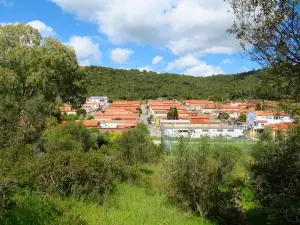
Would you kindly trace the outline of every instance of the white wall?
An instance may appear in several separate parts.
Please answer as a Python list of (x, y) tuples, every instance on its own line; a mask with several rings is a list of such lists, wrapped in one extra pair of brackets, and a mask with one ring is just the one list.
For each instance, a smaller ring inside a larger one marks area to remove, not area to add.
[(164, 130), (164, 134), (171, 137), (178, 137), (182, 136), (189, 137), (188, 130), (191, 135), (191, 138), (200, 138), (201, 136), (218, 137), (236, 137), (243, 136), (243, 129), (241, 128), (236, 128), (232, 129), (228, 128), (224, 129), (215, 129), (217, 128), (211, 129), (207, 129), (203, 128), (199, 129), (191, 129), (181, 128), (183, 129), (178, 128), (170, 129), (172, 128), (167, 128)]

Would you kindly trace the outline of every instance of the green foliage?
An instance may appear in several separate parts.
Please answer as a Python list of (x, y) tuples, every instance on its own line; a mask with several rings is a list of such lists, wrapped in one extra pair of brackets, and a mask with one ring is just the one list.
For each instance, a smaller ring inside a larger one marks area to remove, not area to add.
[(247, 116), (247, 115), (243, 113), (239, 115), (238, 120), (238, 121), (242, 122), (246, 122)]
[(89, 120), (93, 120), (94, 118), (94, 116), (89, 116), (85, 119)]
[(61, 126), (53, 127), (47, 130), (44, 134), (41, 140), (43, 147), (46, 152), (70, 151), (77, 151), (86, 152), (93, 148), (97, 148), (96, 143), (97, 137), (89, 130), (85, 128), (82, 124), (71, 123)]
[(154, 144), (149, 135), (149, 132), (145, 124), (138, 124), (136, 129), (130, 130), (124, 133), (119, 140), (120, 148), (120, 158), (125, 164), (129, 165), (133, 165), (141, 163), (145, 163), (156, 162), (161, 156), (163, 152), (162, 147)]
[(219, 75), (208, 77), (197, 77), (172, 74), (158, 74), (152, 71), (145, 73), (141, 72), (138, 70), (123, 70), (101, 67), (92, 66), (90, 67), (84, 67), (88, 75), (88, 95), (97, 95), (102, 94), (108, 96), (112, 99), (155, 99), (159, 98), (172, 99), (206, 99), (223, 101), (237, 99), (246, 99), (255, 98), (257, 93), (256, 89), (261, 78), (259, 72), (252, 71), (247, 73), (243, 73), (234, 75)]
[(2, 218), (2, 217), (6, 215), (9, 211), (13, 209), (15, 205), (15, 203), (12, 197), (13, 197), (15, 187), (15, 183), (12, 181), (6, 179), (8, 178), (2, 177), (0, 174), (0, 222)]
[(6, 147), (12, 144), (20, 146), (25, 143), (32, 143), (36, 141), (42, 133), (46, 118), (56, 111), (55, 103), (58, 98), (75, 106), (79, 106), (85, 97), (85, 72), (79, 68), (74, 50), (64, 45), (57, 40), (50, 38), (43, 39), (37, 30), (25, 24), (19, 24), (15, 25), (10, 25), (0, 26), (0, 87), (0, 109), (3, 113), (0, 114), (0, 120), (4, 125), (0, 131), (0, 136), (8, 136), (14, 133), (19, 133), (9, 138), (1, 139), (0, 147)]
[(75, 121), (80, 119), (80, 117), (76, 114), (77, 115), (71, 114), (69, 115), (61, 115), (60, 118), (61, 121)]
[(178, 112), (176, 106), (174, 109), (173, 107), (171, 108), (170, 109), (167, 114), (167, 119), (170, 120), (178, 120)]
[(274, 139), (270, 130), (266, 129), (264, 129), (263, 132), (259, 133), (258, 137), (261, 144), (261, 142), (269, 142), (273, 140), (274, 140)]
[(240, 224), (237, 220), (239, 214), (235, 208), (233, 187), (231, 186), (232, 178), (232, 174), (235, 167), (236, 163), (241, 156), (241, 150), (229, 147), (224, 147), (212, 148), (208, 138), (203, 138), (194, 148), (187, 144), (185, 139), (181, 139), (178, 146), (179, 150), (178, 156), (175, 159), (171, 160), (166, 169), (166, 176), (169, 183), (169, 195), (173, 197), (187, 206), (200, 215), (217, 221), (221, 224)]
[(40, 225), (57, 225), (55, 224), (67, 225), (71, 224), (78, 225), (83, 225), (87, 224), (81, 217), (79, 213), (72, 212), (65, 214), (63, 208), (49, 197), (36, 193), (30, 193), (28, 190), (23, 193), (17, 193), (15, 198), (16, 202), (16, 207), (6, 215), (0, 223), (4, 225), (16, 225), (14, 224), (23, 225), (33, 225), (31, 224)]
[(276, 143), (270, 141), (268, 142), (264, 142), (260, 141), (255, 147), (253, 154), (253, 162), (250, 168), (251, 174), (254, 181), (254, 187), (257, 193), (257, 197), (264, 208), (267, 215), (269, 224), (300, 224), (300, 210), (299, 206), (300, 196), (300, 163), (299, 165), (300, 157), (299, 151), (300, 147), (300, 128), (296, 128), (292, 134), (285, 140), (281, 140)]
[(77, 115), (81, 117), (84, 117), (85, 118), (87, 114), (86, 110), (81, 108), (82, 109), (78, 109), (76, 112)]
[(101, 200), (106, 191), (112, 190), (113, 186), (113, 180), (114, 178), (109, 165), (105, 160), (100, 152), (93, 151), (86, 153), (75, 151), (61, 151), (51, 153), (38, 157), (32, 155), (27, 158), (23, 158), (23, 163), (15, 169), (15, 176), (19, 181), (21, 186), (26, 186), (34, 190), (61, 194), (63, 196), (68, 196), (72, 195), (80, 197), (91, 197), (95, 199)]

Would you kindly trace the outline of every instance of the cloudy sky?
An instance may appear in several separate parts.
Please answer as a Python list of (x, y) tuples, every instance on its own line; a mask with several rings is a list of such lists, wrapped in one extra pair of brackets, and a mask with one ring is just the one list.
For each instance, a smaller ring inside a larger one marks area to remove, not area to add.
[(234, 17), (228, 12), (229, 6), (222, 0), (25, 0), (0, 0), (0, 24), (23, 22), (37, 28), (44, 37), (54, 37), (71, 46), (76, 50), (77, 56), (81, 65), (98, 65), (116, 68), (149, 70), (198, 76), (209, 76), (213, 74), (227, 74), (248, 71), (259, 66), (241, 56), (235, 37), (226, 33), (226, 29), (232, 24)]

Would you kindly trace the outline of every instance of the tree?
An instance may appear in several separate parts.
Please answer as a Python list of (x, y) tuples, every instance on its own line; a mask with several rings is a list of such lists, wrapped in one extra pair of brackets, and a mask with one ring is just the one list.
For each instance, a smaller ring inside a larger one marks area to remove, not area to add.
[(300, 200), (300, 163), (299, 165), (300, 157), (299, 151), (300, 147), (300, 129), (298, 126), (286, 140), (280, 140), (277, 142), (271, 141), (270, 139), (261, 141), (255, 146), (253, 154), (253, 162), (250, 167), (250, 171), (253, 179), (253, 185), (257, 193), (257, 197), (264, 208), (269, 220), (269, 224), (300, 224), (300, 208), (299, 204)]
[(173, 108), (172, 106), (167, 114), (167, 119), (170, 120), (178, 120), (178, 112), (176, 107)]
[[(300, 38), (300, 14), (299, 10), (300, 4), (300, 0), (267, 0), (263, 1), (241, 0), (225, 0), (230, 3), (232, 10), (236, 17), (236, 20), (233, 25), (228, 31), (236, 35), (237, 38), (242, 41), (241, 43), (243, 48), (249, 52), (253, 60), (259, 62), (274, 65), (285, 63), (296, 65), (300, 64), (300, 58), (299, 54), (300, 48), (299, 42)], [(248, 44), (250, 44), (250, 48), (248, 48)]]
[(300, 98), (298, 94), (300, 90), (300, 78), (299, 74), (300, 68), (300, 47), (299, 43), (300, 37), (300, 0), (266, 0), (262, 1), (244, 0), (224, 0), (230, 3), (232, 10), (236, 17), (236, 20), (233, 25), (227, 32), (235, 34), (237, 39), (241, 40), (241, 45), (244, 50), (249, 53), (251, 59), (254, 61), (270, 68), (267, 72), (272, 75), (272, 79), (268, 79), (273, 83), (275, 83), (281, 93), (297, 100)]
[(243, 114), (243, 113), (239, 115), (238, 120), (238, 121), (242, 122), (246, 122), (246, 118), (247, 118), (246, 114)]
[(86, 110), (81, 108), (82, 109), (78, 109), (76, 112), (77, 115), (81, 117), (84, 117), (85, 118), (87, 114)]
[[(50, 38), (43, 39), (38, 31), (28, 25), (21, 24), (11, 25), (0, 26), (0, 53), (1, 57), (0, 62), (0, 89), (1, 107), (5, 110), (10, 108), (11, 118), (14, 119), (9, 121), (15, 129), (14, 132), (22, 126), (24, 138), (31, 140), (37, 138), (44, 125), (45, 118), (51, 115), (55, 110), (55, 102), (58, 97), (64, 102), (72, 104), (74, 107), (78, 107), (84, 99), (85, 95), (85, 72), (79, 67), (74, 50), (62, 44), (57, 40)], [(6, 116), (1, 113), (0, 120)], [(0, 143), (1, 146), (6, 143)]]

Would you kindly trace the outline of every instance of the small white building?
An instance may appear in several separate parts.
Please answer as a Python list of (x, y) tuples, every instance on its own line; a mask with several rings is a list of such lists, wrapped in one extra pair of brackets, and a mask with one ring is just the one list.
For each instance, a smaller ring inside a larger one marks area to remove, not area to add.
[(84, 105), (85, 106), (92, 107), (94, 110), (103, 108), (103, 107), (107, 106), (108, 102), (108, 97), (104, 96), (94, 96), (87, 98), (87, 99)]
[(291, 118), (284, 113), (282, 112), (280, 113), (272, 111), (256, 111), (254, 112), (256, 116), (254, 122), (254, 129), (264, 129), (264, 126), (267, 125), (283, 123), (292, 123), (293, 121)]
[(168, 126), (170, 127), (164, 127), (162, 133), (163, 131), (163, 136), (164, 135), (175, 138), (181, 136), (191, 138), (199, 138), (203, 136), (214, 137), (227, 137), (234, 138), (243, 136), (243, 133), (244, 129), (240, 127), (235, 127), (229, 126), (223, 127), (225, 126), (214, 126), (216, 127), (208, 126), (197, 126), (199, 127), (191, 126), (174, 127)]

